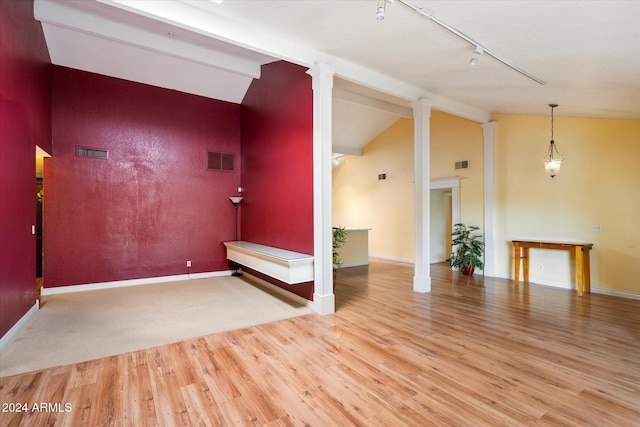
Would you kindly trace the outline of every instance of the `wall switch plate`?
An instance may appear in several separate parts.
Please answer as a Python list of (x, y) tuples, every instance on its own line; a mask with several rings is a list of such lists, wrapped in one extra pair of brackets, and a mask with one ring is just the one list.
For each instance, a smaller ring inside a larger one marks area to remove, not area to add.
[(590, 229), (589, 227), (590, 232), (594, 232), (601, 233), (603, 230), (601, 225), (590, 225)]
[(191, 266), (191, 261), (190, 260), (186, 262), (187, 267), (190, 268)]

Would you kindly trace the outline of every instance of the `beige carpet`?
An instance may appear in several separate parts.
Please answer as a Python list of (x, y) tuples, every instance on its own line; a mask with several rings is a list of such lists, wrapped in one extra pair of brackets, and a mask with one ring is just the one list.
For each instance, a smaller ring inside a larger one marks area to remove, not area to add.
[(95, 359), (161, 345), (224, 331), (252, 326), (310, 313), (311, 309), (261, 287), (234, 277), (228, 276), (110, 289), (51, 295), (43, 298), (43, 305), (0, 351), (0, 377)]

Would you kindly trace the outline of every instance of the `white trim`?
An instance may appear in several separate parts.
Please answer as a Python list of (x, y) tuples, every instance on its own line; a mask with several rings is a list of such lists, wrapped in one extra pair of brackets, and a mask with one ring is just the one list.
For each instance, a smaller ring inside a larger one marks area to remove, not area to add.
[(640, 294), (636, 293), (626, 292), (613, 290), (605, 288), (598, 288), (591, 286), (591, 292), (594, 293), (607, 295), (617, 297), (629, 299), (640, 300)]
[[(636, 300), (640, 300), (640, 294), (636, 293), (620, 291), (610, 289), (591, 286), (591, 294), (600, 294)], [(576, 285), (572, 283), (554, 281), (537, 279), (530, 280), (529, 284), (538, 285), (556, 288), (576, 291)], [(510, 274), (500, 274), (493, 277), (507, 279), (511, 281), (510, 286), (521, 286), (526, 283), (520, 281), (518, 285), (513, 285), (513, 276)]]
[(332, 93), (335, 68), (329, 64), (317, 62), (307, 72), (312, 78), (313, 102), (313, 199), (314, 243), (314, 310), (320, 314), (335, 313), (335, 299), (333, 293), (332, 238)]
[(343, 146), (338, 146), (334, 145), (332, 148), (333, 153), (336, 153), (346, 155), (351, 155), (362, 156), (362, 149)]
[(304, 298), (285, 289), (275, 285), (263, 279), (246, 272), (243, 272), (243, 276), (250, 281), (254, 282), (258, 285), (266, 288), (295, 302), (308, 307), (315, 310), (313, 301), (308, 300)]
[(36, 301), (32, 307), (1, 337), (0, 342), (0, 350), (9, 342), (22, 326), (24, 326), (27, 321), (38, 311), (38, 302)]
[(344, 268), (360, 266), (368, 265), (370, 263), (367, 261), (357, 261), (359, 262), (343, 263), (340, 268)]
[(403, 107), (399, 105), (376, 99), (363, 95), (354, 93), (340, 88), (334, 88), (333, 93), (334, 98), (380, 111), (391, 113), (402, 117), (413, 118), (412, 109), (407, 107)]
[(426, 99), (422, 98), (412, 103), (414, 120), (414, 175), (415, 219), (415, 263), (413, 283), (414, 291), (423, 293), (430, 292), (431, 288), (430, 267), (430, 167), (430, 122), (432, 103)]
[(434, 179), (430, 181), (430, 190), (439, 189), (451, 189), (451, 209), (452, 231), (454, 225), (461, 222), (460, 195), (460, 176), (446, 178)]
[(455, 188), (459, 188), (460, 184), (460, 179), (459, 175), (454, 177), (451, 177), (435, 179), (430, 180), (430, 189), (440, 189)]
[(228, 276), (232, 274), (232, 270), (226, 271), (197, 273), (169, 276), (155, 277), (117, 281), (75, 285), (47, 288), (42, 287), (41, 294), (43, 296), (86, 291), (143, 285), (153, 284), (167, 282), (195, 279), (214, 277)]
[(496, 211), (495, 200), (495, 184), (494, 147), (495, 143), (494, 139), (497, 122), (493, 121), (479, 125), (483, 128), (484, 165), (484, 238), (485, 246), (484, 269), (483, 273), (487, 276), (494, 277), (496, 273), (495, 248), (496, 247), (495, 224)]
[(398, 262), (413, 265), (415, 265), (415, 260), (413, 259), (390, 256), (375, 254), (369, 254), (369, 258)]

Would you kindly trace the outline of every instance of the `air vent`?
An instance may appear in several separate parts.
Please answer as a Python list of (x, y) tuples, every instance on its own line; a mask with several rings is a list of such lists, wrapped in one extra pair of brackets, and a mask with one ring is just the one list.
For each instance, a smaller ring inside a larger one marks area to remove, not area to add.
[(208, 152), (207, 167), (210, 170), (235, 171), (235, 155), (231, 154), (216, 152)]
[(469, 162), (468, 160), (466, 161), (460, 161), (455, 163), (455, 169), (465, 169), (469, 167)]
[(77, 147), (76, 155), (80, 157), (84, 157), (97, 158), (107, 159), (108, 157), (108, 151), (106, 150), (94, 149), (91, 148)]

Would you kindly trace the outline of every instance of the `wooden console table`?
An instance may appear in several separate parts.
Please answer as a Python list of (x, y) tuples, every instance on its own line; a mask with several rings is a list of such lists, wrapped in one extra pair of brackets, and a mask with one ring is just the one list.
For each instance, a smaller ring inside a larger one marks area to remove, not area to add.
[(578, 296), (583, 296), (583, 288), (586, 293), (590, 293), (590, 261), (589, 252), (594, 245), (590, 243), (567, 243), (553, 242), (513, 240), (514, 248), (514, 284), (518, 285), (520, 277), (520, 260), (523, 259), (523, 266), (524, 282), (529, 282), (529, 249), (532, 248), (562, 250), (566, 250), (575, 254), (576, 272), (576, 280)]

